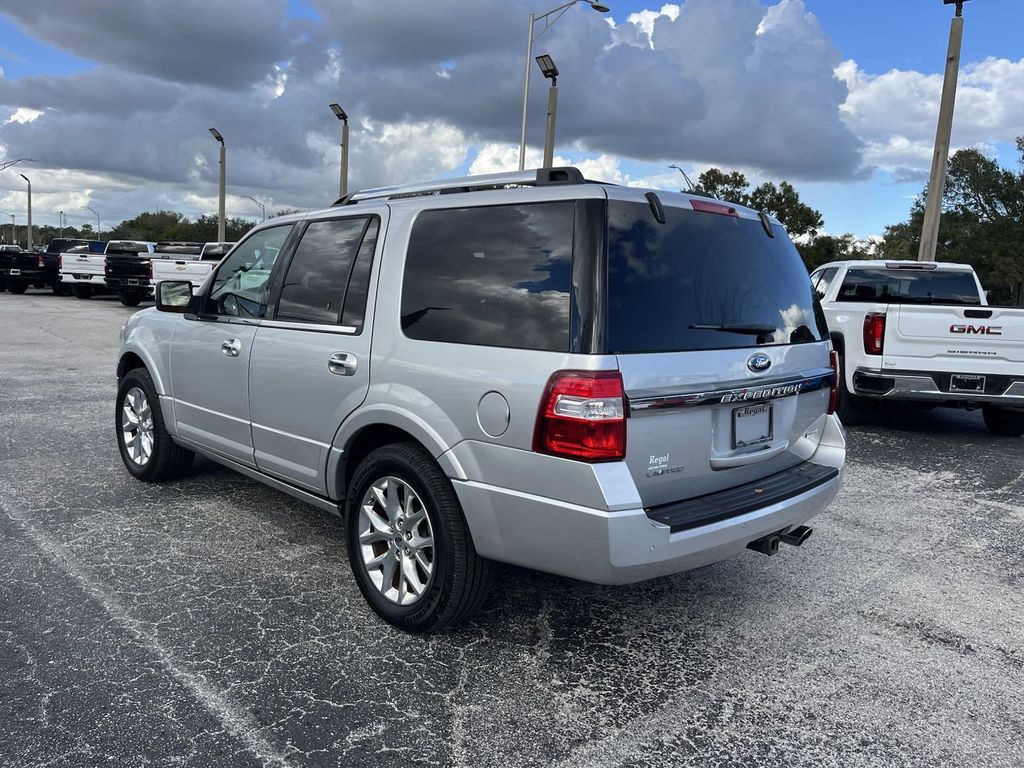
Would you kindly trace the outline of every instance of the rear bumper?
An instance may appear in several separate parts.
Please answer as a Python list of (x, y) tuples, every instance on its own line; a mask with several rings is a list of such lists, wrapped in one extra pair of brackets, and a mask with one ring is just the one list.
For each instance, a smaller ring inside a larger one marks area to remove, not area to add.
[(859, 369), (853, 375), (854, 391), (859, 396), (880, 399), (923, 401), (956, 405), (979, 404), (995, 404), (1007, 407), (1024, 408), (1024, 377), (1004, 376), (986, 376), (985, 391), (959, 391), (951, 389), (950, 373), (921, 371), (891, 371), (882, 372)]
[(105, 276), (101, 273), (81, 273), (65, 272), (60, 274), (61, 282), (68, 283), (80, 283), (92, 285), (96, 287), (105, 287)]
[(18, 268), (8, 269), (0, 270), (0, 277), (16, 280), (23, 280), (31, 282), (50, 282), (52, 278), (46, 269), (34, 268), (20, 269)]
[[(679, 530), (653, 519), (641, 505), (625, 509), (602, 509), (472, 481), (453, 480), (477, 549), (481, 556), (599, 584), (625, 584), (688, 570), (720, 561), (744, 552), (749, 542), (775, 532), (786, 531), (804, 523), (825, 509), (841, 488), (841, 473), (795, 496), (704, 525)], [(820, 447), (809, 461), (841, 471), (845, 458), (845, 436), (837, 418), (828, 417)]]
[(138, 292), (144, 294), (148, 294), (151, 290), (149, 279), (144, 277), (140, 278), (130, 278), (106, 277), (104, 282), (107, 288), (115, 292)]

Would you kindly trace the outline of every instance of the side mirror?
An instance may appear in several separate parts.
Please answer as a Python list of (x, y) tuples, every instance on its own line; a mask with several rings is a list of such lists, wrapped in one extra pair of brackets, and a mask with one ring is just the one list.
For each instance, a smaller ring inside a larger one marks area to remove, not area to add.
[(185, 313), (192, 302), (193, 296), (193, 287), (191, 281), (160, 281), (157, 286), (155, 294), (156, 307), (160, 312)]

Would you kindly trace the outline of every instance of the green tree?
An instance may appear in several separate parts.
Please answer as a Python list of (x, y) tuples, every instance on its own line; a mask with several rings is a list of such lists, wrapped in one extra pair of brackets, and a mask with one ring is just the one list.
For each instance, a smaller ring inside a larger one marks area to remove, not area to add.
[(797, 246), (809, 271), (813, 271), (818, 267), (831, 261), (871, 259), (872, 255), (867, 245), (863, 241), (859, 241), (852, 233), (839, 236), (819, 235), (805, 243), (801, 243)]

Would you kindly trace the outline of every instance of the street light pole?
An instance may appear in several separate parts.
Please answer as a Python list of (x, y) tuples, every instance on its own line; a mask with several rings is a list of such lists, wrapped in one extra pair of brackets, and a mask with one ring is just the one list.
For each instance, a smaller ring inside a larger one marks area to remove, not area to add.
[(261, 202), (252, 196), (245, 195), (244, 197), (250, 200), (256, 204), (260, 208), (262, 217), (262, 221), (266, 222), (266, 206)]
[(92, 208), (88, 206), (84, 206), (84, 209), (91, 211), (96, 217), (97, 222), (96, 233), (96, 239), (101, 241), (100, 222), (100, 216), (98, 212)]
[(340, 165), (339, 198), (347, 197), (348, 191), (349, 146), (349, 128), (348, 115), (339, 104), (333, 103), (329, 105), (332, 111), (341, 122)]
[(209, 128), (210, 133), (220, 143), (219, 174), (219, 195), (218, 218), (218, 242), (226, 242), (226, 146), (223, 136), (214, 128)]
[(64, 215), (63, 211), (59, 211), (59, 238), (63, 238), (64, 219)]
[(943, 0), (946, 5), (955, 4), (956, 10), (951, 26), (937, 130), (918, 260), (924, 262), (935, 262), (936, 255), (943, 194), (946, 180), (963, 35), (963, 0)]
[(27, 182), (27, 250), (32, 252), (33, 244), (32, 206), (32, 185), (30, 179), (23, 174), (18, 174)]
[(535, 58), (545, 78), (551, 81), (549, 92), (544, 151), (543, 168), (551, 168), (553, 164), (556, 122), (557, 118), (557, 101), (558, 97), (557, 82), (559, 71), (550, 55), (545, 54)]
[[(528, 25), (528, 39), (525, 62), (524, 86), (521, 119), (521, 132), (519, 154), (519, 170), (524, 170), (525, 166), (526, 140), (528, 101), (533, 45), (534, 41), (542, 35), (571, 7), (580, 2), (584, 2), (591, 6), (596, 12), (606, 13), (610, 10), (609, 6), (595, 0), (571, 0), (543, 14), (537, 15), (533, 13), (529, 14)], [(545, 20), (545, 27), (535, 35), (534, 30), (537, 22)], [(548, 20), (553, 14), (557, 14), (554, 19)]]
[(15, 160), (0, 162), (0, 171), (4, 170), (17, 164), (23, 162), (35, 162), (29, 158), (20, 158)]

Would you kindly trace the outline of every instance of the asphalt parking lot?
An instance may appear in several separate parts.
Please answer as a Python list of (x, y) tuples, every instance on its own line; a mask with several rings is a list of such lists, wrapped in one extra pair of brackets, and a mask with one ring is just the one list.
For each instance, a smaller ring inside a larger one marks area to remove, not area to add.
[(5, 766), (646, 766), (1020, 766), (1024, 758), (1024, 441), (989, 436), (978, 414), (886, 408), (870, 426), (852, 429), (846, 487), (805, 546), (768, 558), (753, 553), (705, 569), (626, 588), (607, 589), (507, 567), (488, 608), (469, 625), (425, 639), (402, 634), (376, 620), (349, 575), (339, 520), (205, 461), (185, 480), (156, 488), (135, 482), (120, 465), (112, 428), (118, 329), (132, 311), (109, 299), (84, 301), (33, 291), (23, 297), (0, 293), (0, 761)]

